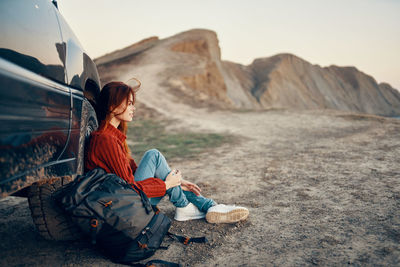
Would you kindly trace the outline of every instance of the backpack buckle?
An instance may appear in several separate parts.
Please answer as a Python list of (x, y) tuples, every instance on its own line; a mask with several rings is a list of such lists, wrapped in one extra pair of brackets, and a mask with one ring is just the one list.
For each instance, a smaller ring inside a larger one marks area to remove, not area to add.
[(143, 249), (147, 249), (148, 248), (147, 244), (144, 243), (143, 245), (142, 243), (138, 241), (138, 244), (139, 248)]
[(98, 220), (96, 219), (91, 219), (90, 224), (92, 228), (97, 228), (98, 226)]
[(96, 237), (98, 224), (98, 220), (94, 218), (93, 219), (92, 218), (90, 222), (91, 230), (90, 232), (91, 236), (91, 242), (94, 246), (96, 243)]
[(191, 238), (189, 237), (185, 237), (184, 241), (183, 239), (183, 244), (188, 245), (189, 242)]

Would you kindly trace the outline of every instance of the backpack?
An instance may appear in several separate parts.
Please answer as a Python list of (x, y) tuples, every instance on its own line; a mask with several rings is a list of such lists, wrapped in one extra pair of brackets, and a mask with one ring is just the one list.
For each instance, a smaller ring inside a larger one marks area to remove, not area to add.
[(153, 255), (159, 249), (165, 234), (183, 243), (197, 242), (202, 243), (208, 242), (205, 237), (195, 238), (189, 238), (175, 235), (168, 232), (171, 225), (171, 220), (156, 208), (152, 206), (143, 191), (114, 174), (109, 174), (99, 167), (82, 176), (78, 176), (74, 181), (61, 188), (53, 194), (53, 198), (78, 226), (105, 255), (115, 262), (124, 263), (131, 263), (145, 259)]

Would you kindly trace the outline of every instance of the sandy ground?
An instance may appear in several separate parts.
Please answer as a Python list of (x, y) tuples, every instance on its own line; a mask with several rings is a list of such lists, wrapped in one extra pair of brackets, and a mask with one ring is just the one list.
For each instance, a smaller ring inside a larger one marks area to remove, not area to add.
[[(171, 162), (171, 166), (182, 170), (185, 178), (201, 185), (205, 195), (221, 203), (242, 205), (249, 208), (250, 215), (247, 221), (232, 225), (212, 225), (203, 220), (184, 222), (173, 222), (172, 232), (194, 236), (204, 235), (210, 240), (209, 244), (194, 244), (187, 246), (165, 239), (165, 244), (170, 246), (168, 250), (157, 252), (154, 258), (178, 262), (186, 266), (290, 266), (311, 265), (400, 266), (400, 120), (333, 111), (308, 111), (299, 112), (279, 110), (251, 112), (208, 111), (204, 110), (193, 112), (186, 110), (191, 116), (176, 116), (177, 122), (169, 128), (184, 128), (195, 131), (212, 131), (233, 134), (239, 137), (238, 142), (220, 147), (199, 155), (197, 160)], [(65, 242), (50, 242), (41, 239), (34, 229), (26, 199), (8, 197), (0, 201), (0, 266), (120, 266), (109, 261), (83, 241)], [(174, 213), (173, 206), (164, 199), (160, 207), (171, 219)]]
[[(182, 129), (198, 132), (214, 132), (232, 134), (238, 137), (238, 141), (200, 154), (196, 160), (170, 162), (171, 167), (182, 170), (184, 177), (199, 184), (205, 196), (211, 197), (220, 203), (243, 205), (249, 208), (250, 215), (247, 221), (231, 225), (212, 225), (203, 220), (184, 222), (173, 222), (171, 232), (193, 236), (205, 236), (211, 241), (207, 244), (192, 244), (188, 246), (165, 239), (165, 245), (170, 245), (169, 250), (159, 250), (153, 258), (177, 262), (185, 266), (344, 266), (400, 266), (400, 120), (336, 111), (304, 111), (298, 112), (281, 110), (232, 112), (207, 108), (193, 108), (176, 92), (172, 92), (164, 86), (168, 78), (164, 67), (159, 64), (153, 65), (148, 57), (173, 57), (161, 49), (138, 57), (134, 69), (130, 64), (111, 66), (100, 75), (116, 80), (126, 81), (133, 76), (139, 78), (143, 85), (137, 98), (148, 107), (157, 111), (163, 117), (175, 121), (169, 127), (170, 131)], [(35, 230), (26, 200), (12, 197), (0, 200), (0, 266), (122, 266), (111, 262), (93, 249), (85, 241), (63, 242), (51, 242), (41, 239)], [(174, 214), (174, 208), (165, 198), (159, 207), (172, 219)]]

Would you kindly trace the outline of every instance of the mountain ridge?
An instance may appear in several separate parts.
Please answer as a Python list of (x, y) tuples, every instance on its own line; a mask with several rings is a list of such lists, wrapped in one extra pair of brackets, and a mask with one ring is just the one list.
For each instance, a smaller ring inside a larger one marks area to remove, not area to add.
[(296, 109), (331, 109), (346, 110), (388, 116), (400, 116), (400, 93), (386, 82), (378, 84), (373, 77), (360, 71), (354, 66), (341, 67), (334, 65), (323, 67), (309, 62), (293, 54), (285, 53), (254, 59), (251, 64), (245, 65), (221, 59), (221, 52), (216, 32), (204, 29), (192, 29), (161, 40), (156, 37), (149, 38), (132, 45), (127, 48), (110, 53), (95, 60), (99, 67), (99, 71), (107, 74), (111, 78), (105, 66), (112, 63), (114, 68), (124, 64), (126, 70), (127, 64), (134, 68), (139, 69), (147, 65), (157, 65), (163, 70), (153, 75), (158, 75), (162, 81), (158, 83), (178, 95), (185, 96), (186, 101), (203, 106), (210, 102), (222, 108), (235, 108), (258, 109), (273, 108)]

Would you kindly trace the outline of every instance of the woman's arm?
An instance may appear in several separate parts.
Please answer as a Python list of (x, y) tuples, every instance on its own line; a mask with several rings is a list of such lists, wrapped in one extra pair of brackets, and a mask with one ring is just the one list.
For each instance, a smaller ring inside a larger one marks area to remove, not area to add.
[(108, 170), (107, 171), (115, 174), (123, 179), (129, 183), (135, 184), (149, 197), (157, 197), (164, 196), (166, 192), (166, 186), (165, 182), (160, 179), (154, 178), (149, 178), (143, 181), (135, 182), (133, 172), (131, 166), (131, 161), (127, 157), (125, 153), (117, 142), (117, 140), (110, 136), (98, 136), (97, 140), (91, 140), (96, 142), (94, 154), (95, 154), (98, 161), (100, 161), (97, 165), (104, 168), (102, 165), (106, 166)]
[(160, 197), (165, 195), (166, 193), (166, 183), (160, 179), (154, 178), (149, 178), (138, 182), (134, 182), (135, 185), (145, 193), (147, 197), (151, 198), (152, 197)]
[(198, 196), (201, 194), (201, 190), (200, 187), (193, 183), (185, 180), (182, 180), (181, 182), (181, 186), (183, 190), (187, 191), (191, 191)]
[(182, 176), (180, 171), (178, 170), (172, 170), (168, 175), (165, 180), (166, 187), (167, 191), (169, 188), (175, 187), (181, 185), (182, 181)]

